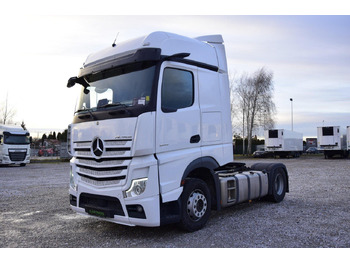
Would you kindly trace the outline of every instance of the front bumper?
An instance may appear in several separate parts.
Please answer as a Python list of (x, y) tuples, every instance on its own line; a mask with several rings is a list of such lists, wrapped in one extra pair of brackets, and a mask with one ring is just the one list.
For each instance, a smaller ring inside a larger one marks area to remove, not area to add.
[(4, 155), (1, 159), (0, 157), (0, 164), (5, 165), (20, 164), (18, 165), (23, 164), (29, 164), (30, 162), (30, 157), (28, 154), (25, 159), (21, 161), (15, 161), (11, 160), (9, 156), (8, 155)]
[[(160, 225), (160, 200), (159, 191), (158, 172), (156, 159), (152, 156), (135, 157), (131, 160), (125, 173), (121, 173), (121, 175), (125, 174), (125, 178), (114, 184), (97, 183), (98, 181), (87, 179), (79, 173), (83, 172), (76, 158), (71, 159), (71, 185), (69, 191), (71, 208), (75, 211), (80, 214), (91, 216), (108, 221), (131, 226), (145, 226), (152, 227)], [(147, 178), (147, 183), (145, 189), (140, 195), (134, 196), (129, 196), (125, 193), (131, 186), (133, 180), (138, 180), (143, 178)]]
[(105, 195), (99, 195), (88, 193), (82, 193), (77, 196), (73, 190), (70, 190), (70, 207), (76, 212), (83, 215), (96, 217), (96, 218), (111, 222), (131, 226), (138, 226), (155, 227), (160, 225), (159, 200), (159, 195), (149, 197), (135, 200), (124, 199), (121, 192), (105, 192)]

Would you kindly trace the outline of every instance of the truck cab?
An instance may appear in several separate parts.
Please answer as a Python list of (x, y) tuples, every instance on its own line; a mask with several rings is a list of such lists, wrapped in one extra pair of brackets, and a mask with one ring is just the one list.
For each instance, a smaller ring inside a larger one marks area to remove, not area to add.
[(0, 165), (4, 165), (17, 164), (24, 166), (30, 162), (30, 135), (28, 131), (16, 126), (12, 126), (0, 125)]
[(68, 147), (71, 155), (70, 202), (72, 209), (81, 214), (96, 216), (109, 221), (127, 225), (157, 226), (169, 223), (181, 223), (185, 229), (192, 231), (202, 227), (209, 217), (211, 209), (221, 209), (221, 180), (215, 170), (233, 160), (232, 134), (230, 112), (229, 86), (225, 51), (221, 35), (202, 36), (194, 39), (166, 32), (155, 32), (148, 35), (117, 44), (89, 56), (77, 76), (69, 79), (67, 86), (81, 85), (81, 94), (72, 124), (68, 127)]

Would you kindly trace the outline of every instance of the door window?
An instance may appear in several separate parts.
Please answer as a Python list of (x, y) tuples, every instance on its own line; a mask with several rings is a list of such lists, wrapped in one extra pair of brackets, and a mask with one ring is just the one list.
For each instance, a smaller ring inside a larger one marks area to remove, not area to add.
[(163, 74), (163, 78), (161, 94), (161, 106), (163, 112), (175, 112), (179, 109), (189, 107), (193, 105), (194, 99), (194, 85), (193, 74), (189, 71), (182, 70), (173, 68), (165, 68)]

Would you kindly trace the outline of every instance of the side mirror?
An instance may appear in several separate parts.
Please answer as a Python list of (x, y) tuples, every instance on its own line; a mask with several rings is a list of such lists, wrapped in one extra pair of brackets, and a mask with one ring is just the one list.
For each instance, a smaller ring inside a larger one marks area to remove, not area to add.
[(84, 88), (84, 93), (87, 94), (90, 92), (87, 88), (89, 87), (89, 84), (82, 78), (75, 77), (71, 77), (68, 81), (67, 86), (69, 88), (73, 87), (76, 83), (81, 84)]
[(68, 80), (67, 87), (69, 88), (73, 87), (75, 84), (78, 78), (76, 77), (72, 77)]

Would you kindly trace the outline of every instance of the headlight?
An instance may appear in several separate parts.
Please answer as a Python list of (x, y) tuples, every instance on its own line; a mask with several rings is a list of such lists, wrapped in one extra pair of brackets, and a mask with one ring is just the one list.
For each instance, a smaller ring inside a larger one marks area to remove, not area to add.
[(72, 166), (70, 169), (70, 187), (75, 191), (77, 191), (77, 183), (76, 185), (74, 175), (72, 171)]
[(133, 180), (131, 185), (130, 188), (126, 191), (125, 192), (125, 197), (133, 197), (141, 195), (144, 191), (145, 191), (148, 178), (143, 178), (141, 179)]

